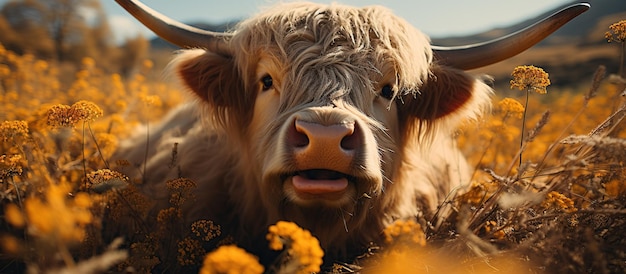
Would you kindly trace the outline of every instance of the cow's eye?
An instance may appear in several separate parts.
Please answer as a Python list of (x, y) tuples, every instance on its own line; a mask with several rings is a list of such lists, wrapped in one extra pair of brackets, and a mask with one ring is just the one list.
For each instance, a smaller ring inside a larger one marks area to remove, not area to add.
[(262, 90), (265, 91), (266, 91), (272, 88), (273, 86), (273, 80), (271, 76), (267, 75), (261, 78)]
[(394, 94), (394, 92), (391, 86), (390, 85), (386, 85), (381, 89), (380, 94), (380, 96), (389, 100), (390, 100), (393, 98)]

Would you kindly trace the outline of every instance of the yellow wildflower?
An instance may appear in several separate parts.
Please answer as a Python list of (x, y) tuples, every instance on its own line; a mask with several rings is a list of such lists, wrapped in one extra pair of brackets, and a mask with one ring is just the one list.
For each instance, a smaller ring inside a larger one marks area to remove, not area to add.
[(5, 155), (0, 155), (0, 183), (7, 179), (14, 177), (12, 176), (17, 176), (21, 175), (23, 171), (22, 166), (21, 159), (22, 161), (22, 156), (18, 155), (13, 155), (9, 156)]
[(48, 111), (48, 117), (47, 124), (53, 128), (64, 127), (74, 127), (79, 121), (90, 122), (103, 115), (102, 109), (92, 102), (83, 100), (72, 105), (71, 107), (67, 105), (59, 104), (52, 106)]
[(269, 231), (266, 237), (269, 242), (270, 249), (275, 250), (282, 250), (286, 244), (288, 247), (287, 253), (295, 260), (288, 261), (285, 267), (286, 272), (304, 273), (319, 272), (324, 253), (319, 244), (319, 241), (307, 231), (297, 226), (294, 222), (279, 221), (277, 224), (270, 226)]
[(538, 93), (543, 94), (547, 93), (546, 87), (551, 84), (549, 79), (549, 75), (543, 69), (533, 66), (517, 66), (514, 70), (511, 75), (513, 78), (510, 82), (510, 89), (516, 89), (530, 91), (534, 91)]
[(5, 213), (5, 218), (7, 222), (15, 227), (20, 228), (24, 227), (26, 223), (26, 221), (21, 211), (17, 205), (12, 203), (10, 203), (6, 205), (4, 215)]
[(621, 20), (621, 21), (614, 23), (613, 24), (609, 26), (609, 30), (605, 34), (605, 38), (606, 38), (608, 42), (616, 41), (617, 42), (622, 42), (622, 43), (626, 41), (626, 20)]
[(418, 244), (420, 246), (426, 246), (426, 237), (419, 224), (412, 220), (402, 221), (404, 220), (398, 220), (384, 229), (385, 241), (388, 243), (398, 242), (402, 239), (407, 239), (414, 243)]
[(20, 241), (20, 240), (12, 236), (7, 235), (3, 235), (1, 236), (0, 237), (0, 241), (2, 248), (2, 250), (10, 254), (19, 254), (22, 250), (22, 245)]
[(516, 100), (511, 98), (505, 98), (498, 102), (498, 106), (502, 112), (506, 113), (506, 115), (511, 115), (518, 118), (522, 118), (522, 117), (524, 110), (524, 106)]
[(205, 253), (205, 252), (200, 241), (187, 237), (178, 242), (178, 254), (177, 259), (179, 264), (184, 266), (187, 265), (198, 265), (201, 261)]
[(546, 199), (542, 202), (541, 206), (548, 210), (555, 210), (562, 211), (568, 213), (572, 213), (577, 211), (577, 209), (574, 205), (574, 201), (559, 192), (554, 191), (547, 193)]
[(504, 239), (504, 238), (506, 235), (505, 231), (497, 228), (497, 223), (494, 221), (487, 221), (484, 226), (485, 230), (487, 233), (491, 233), (496, 239)]
[(12, 140), (19, 139), (23, 139), (27, 137), (29, 132), (28, 123), (22, 120), (16, 120), (12, 121), (5, 121), (0, 124), (0, 139), (5, 142)]
[(150, 59), (145, 59), (142, 63), (142, 67), (147, 70), (152, 69), (154, 65), (153, 61), (149, 60)]
[(78, 116), (81, 121), (89, 122), (93, 121), (97, 118), (103, 116), (103, 110), (94, 103), (86, 100), (82, 100), (73, 104), (71, 108), (76, 112)]
[(72, 243), (82, 241), (86, 235), (85, 226), (93, 221), (93, 217), (89, 209), (91, 205), (91, 198), (86, 194), (79, 194), (77, 199), (69, 199), (68, 191), (72, 188), (66, 183), (50, 184), (43, 199), (34, 196), (27, 198), (24, 204), (24, 209), (28, 227), (27, 231), (34, 236), (46, 239), (51, 239), (55, 242), (60, 240), (66, 243)]
[(146, 96), (141, 96), (141, 99), (143, 103), (147, 106), (157, 107), (161, 107), (162, 106), (162, 102), (160, 97), (156, 95), (144, 95)]
[(483, 202), (492, 195), (500, 188), (500, 184), (494, 180), (492, 181), (473, 181), (469, 190), (461, 195), (457, 196), (456, 200), (460, 203), (467, 203), (473, 205), (478, 205)]
[(220, 225), (214, 225), (213, 221), (207, 220), (199, 220), (192, 223), (191, 227), (192, 233), (202, 240), (207, 242), (221, 235), (221, 229)]
[(263, 273), (264, 267), (259, 263), (257, 258), (238, 247), (231, 245), (226, 245), (218, 248), (214, 251), (210, 253), (205, 257), (202, 268), (200, 270), (199, 274), (228, 273), (235, 273), (250, 274)]
[(58, 104), (51, 107), (48, 111), (47, 120), (47, 124), (53, 128), (64, 127), (73, 127), (78, 121), (78, 117), (71, 111), (71, 107), (66, 105)]
[(128, 184), (129, 178), (119, 172), (107, 169), (100, 169), (87, 174), (87, 188), (97, 193), (102, 193), (106, 192), (111, 189), (122, 188), (126, 187)]
[(94, 59), (89, 57), (84, 57), (81, 61), (83, 67), (87, 68), (91, 68), (95, 67), (95, 63), (96, 63)]
[(185, 178), (178, 178), (176, 179), (167, 181), (166, 185), (168, 189), (171, 193), (170, 198), (170, 204), (173, 206), (179, 207), (183, 205), (189, 198), (193, 199), (195, 197), (193, 191), (197, 185), (192, 180)]

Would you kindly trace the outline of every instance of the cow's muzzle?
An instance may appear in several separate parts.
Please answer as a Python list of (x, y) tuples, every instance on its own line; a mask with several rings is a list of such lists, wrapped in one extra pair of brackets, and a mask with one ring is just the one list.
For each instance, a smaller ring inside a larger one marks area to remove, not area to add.
[[(379, 184), (379, 176), (370, 174), (380, 172), (380, 165), (375, 142), (371, 132), (355, 117), (347, 112), (333, 108), (313, 108), (293, 115), (282, 130), (285, 151), (289, 158), (295, 171), (283, 175), (283, 190), (293, 201), (303, 204), (320, 203), (337, 206), (355, 200), (358, 191), (369, 192), (372, 184)], [(376, 159), (366, 159), (372, 156)]]

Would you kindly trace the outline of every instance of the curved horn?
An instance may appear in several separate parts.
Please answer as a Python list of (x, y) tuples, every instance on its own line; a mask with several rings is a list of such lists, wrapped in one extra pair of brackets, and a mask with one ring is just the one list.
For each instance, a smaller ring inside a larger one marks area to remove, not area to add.
[(137, 0), (114, 0), (122, 7), (147, 27), (160, 37), (175, 45), (185, 48), (204, 48), (211, 51), (217, 51), (226, 50), (224, 40), (232, 35), (231, 34), (208, 31), (197, 28), (181, 23), (169, 18), (150, 8)]
[(464, 70), (468, 70), (482, 67), (493, 64), (514, 56), (524, 51), (539, 42), (566, 23), (577, 16), (589, 9), (590, 5), (586, 3), (579, 3), (567, 7), (532, 25), (519, 31), (503, 37), (482, 43), (452, 47), (432, 46), (436, 59), (442, 64)]

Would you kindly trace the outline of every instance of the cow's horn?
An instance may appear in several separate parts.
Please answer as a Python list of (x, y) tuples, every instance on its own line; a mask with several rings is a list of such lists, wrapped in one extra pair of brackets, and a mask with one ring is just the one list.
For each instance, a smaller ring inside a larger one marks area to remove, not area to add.
[(567, 7), (536, 23), (528, 27), (504, 37), (481, 43), (462, 46), (449, 47), (435, 46), (432, 47), (435, 53), (435, 58), (441, 63), (453, 67), (465, 70), (473, 69), (490, 65), (514, 56), (529, 48), (539, 42), (566, 23), (590, 8), (589, 3), (579, 3)]
[(181, 23), (169, 18), (150, 8), (137, 0), (114, 0), (122, 7), (147, 27), (160, 37), (175, 45), (185, 48), (204, 48), (211, 51), (223, 51), (227, 49), (223, 40), (232, 34), (207, 31)]

